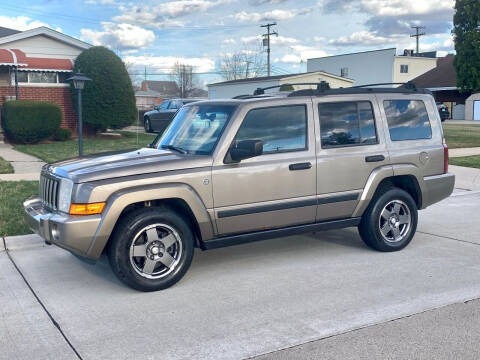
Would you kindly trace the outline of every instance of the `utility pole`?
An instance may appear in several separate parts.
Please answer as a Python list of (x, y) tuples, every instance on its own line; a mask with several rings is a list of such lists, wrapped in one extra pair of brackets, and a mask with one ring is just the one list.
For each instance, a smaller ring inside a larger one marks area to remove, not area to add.
[(246, 71), (245, 78), (248, 78), (249, 76), (249, 66), (252, 62), (253, 61), (246, 60)]
[(260, 26), (260, 27), (265, 28), (267, 28), (267, 33), (262, 35), (264, 37), (263, 42), (263, 46), (267, 46), (267, 76), (270, 76), (270, 36), (273, 35), (278, 36), (278, 34), (276, 31), (272, 31), (271, 33), (270, 29), (271, 27), (277, 25), (275, 21), (274, 23), (268, 23)]
[(416, 53), (419, 54), (419, 39), (422, 35), (423, 36), (427, 34), (424, 32), (420, 32), (421, 29), (425, 29), (425, 27), (423, 26), (412, 26), (411, 28), (416, 30), (416, 34), (410, 35), (410, 37), (415, 37), (416, 39)]

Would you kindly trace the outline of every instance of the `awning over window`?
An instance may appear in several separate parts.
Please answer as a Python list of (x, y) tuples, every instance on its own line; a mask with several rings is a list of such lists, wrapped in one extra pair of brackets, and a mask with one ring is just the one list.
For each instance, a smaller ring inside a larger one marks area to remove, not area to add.
[(19, 70), (40, 71), (68, 72), (73, 70), (73, 64), (72, 60), (68, 59), (44, 58), (28, 57), (21, 50), (15, 49), (0, 49), (0, 65), (7, 66), (17, 66)]

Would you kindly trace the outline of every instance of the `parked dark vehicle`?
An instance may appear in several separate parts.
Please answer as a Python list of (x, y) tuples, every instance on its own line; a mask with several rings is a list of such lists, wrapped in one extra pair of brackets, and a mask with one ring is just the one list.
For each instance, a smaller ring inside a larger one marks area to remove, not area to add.
[(450, 118), (450, 114), (448, 109), (447, 106), (440, 102), (437, 102), (436, 104), (439, 112), (440, 116), (442, 122)]
[(145, 131), (150, 133), (153, 132), (163, 133), (163, 132), (170, 123), (173, 118), (178, 110), (184, 105), (194, 102), (199, 101), (205, 99), (171, 99), (165, 100), (159, 105), (154, 107), (154, 109), (145, 113), (144, 116), (144, 125)]

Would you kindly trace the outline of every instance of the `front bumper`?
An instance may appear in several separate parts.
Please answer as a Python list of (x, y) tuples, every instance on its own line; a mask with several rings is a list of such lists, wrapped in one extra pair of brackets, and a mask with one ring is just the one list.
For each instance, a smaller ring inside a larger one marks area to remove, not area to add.
[(60, 212), (53, 212), (44, 207), (39, 197), (32, 197), (25, 201), (23, 204), (28, 224), (31, 229), (40, 236), (48, 243), (52, 243), (73, 253), (80, 256), (91, 259), (89, 255), (89, 249), (101, 221), (101, 215), (94, 215), (73, 217)]
[(438, 202), (450, 196), (453, 191), (455, 182), (455, 175), (451, 173), (444, 174), (424, 177), (424, 190), (422, 208), (426, 208), (426, 207)]

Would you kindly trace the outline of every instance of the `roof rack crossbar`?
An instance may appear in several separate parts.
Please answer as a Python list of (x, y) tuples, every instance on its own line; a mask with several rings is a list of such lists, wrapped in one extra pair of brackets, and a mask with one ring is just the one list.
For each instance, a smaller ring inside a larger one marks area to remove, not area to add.
[(409, 81), (407, 82), (400, 82), (382, 83), (378, 83), (368, 84), (353, 86), (350, 88), (361, 88), (377, 86), (396, 85), (404, 85), (406, 89), (408, 89), (412, 90), (416, 89), (416, 86), (413, 82)]
[(254, 95), (263, 95), (265, 92), (265, 90), (284, 87), (284, 86), (305, 85), (316, 85), (318, 91), (321, 91), (330, 89), (329, 83), (325, 81), (320, 81), (322, 82), (313, 82), (293, 83), (287, 83), (266, 87), (260, 88), (260, 87), (255, 90), (253, 94)]

